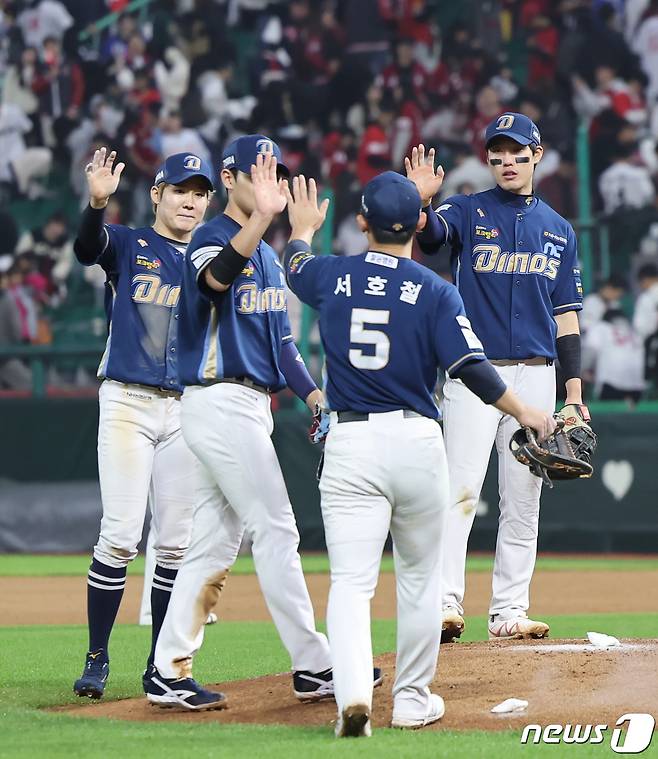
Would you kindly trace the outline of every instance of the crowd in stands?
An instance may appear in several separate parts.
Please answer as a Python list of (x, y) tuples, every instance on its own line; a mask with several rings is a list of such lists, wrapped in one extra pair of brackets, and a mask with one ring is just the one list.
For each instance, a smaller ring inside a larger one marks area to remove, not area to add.
[[(446, 174), (442, 195), (477, 192), (492, 186), (484, 158), (484, 126), (506, 110), (522, 110), (538, 124), (546, 151), (536, 173), (536, 191), (561, 214), (574, 221), (578, 216), (577, 132), (584, 127), (590, 148), (592, 200), (597, 221), (590, 230), (598, 254), (602, 227), (607, 231), (609, 259), (594, 258), (595, 272), (605, 280), (589, 298), (583, 324), (593, 360), (587, 366), (598, 392), (609, 397), (611, 383), (600, 357), (612, 342), (635, 352), (637, 366), (651, 361), (650, 340), (656, 329), (656, 284), (643, 276), (658, 260), (658, 0), (463, 0), (457, 3), (421, 0), (158, 0), (137, 13), (126, 12), (126, 0), (0, 0), (0, 70), (3, 74), (0, 113), (0, 196), (4, 205), (52, 209), (45, 224), (33, 229), (29, 209), (16, 230), (9, 213), (0, 236), (0, 303), (30, 301), (21, 311), (20, 341), (49, 341), (43, 315), (70, 302), (71, 281), (94, 293), (90, 303), (99, 306), (103, 285), (102, 272), (80, 272), (70, 250), (77, 212), (86, 202), (83, 170), (95, 148), (108, 144), (127, 164), (119, 190), (107, 210), (107, 220), (139, 226), (152, 220), (148, 191), (158, 166), (167, 155), (188, 150), (218, 163), (224, 143), (241, 133), (261, 131), (278, 140), (291, 171), (318, 177), (323, 190), (332, 192), (332, 240), (335, 253), (348, 255), (362, 252), (365, 239), (353, 222), (363, 184), (383, 169), (403, 170), (403, 159), (419, 141), (435, 147)], [(637, 316), (643, 296), (652, 292), (653, 333)], [(280, 247), (286, 233), (283, 224), (272, 232), (273, 244)], [(644, 376), (628, 389), (631, 399), (644, 391)], [(113, 23), (100, 29), (96, 24), (111, 11), (118, 11)], [(447, 270), (446, 256), (439, 256), (433, 267)], [(222, 207), (222, 192), (218, 192), (211, 213)], [(10, 341), (7, 330), (0, 332), (0, 343)], [(639, 296), (633, 317), (632, 296)]]

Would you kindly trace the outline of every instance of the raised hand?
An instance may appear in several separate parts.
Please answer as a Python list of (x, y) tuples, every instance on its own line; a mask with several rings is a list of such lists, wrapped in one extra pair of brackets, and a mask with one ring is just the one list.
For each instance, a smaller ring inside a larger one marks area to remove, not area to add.
[(311, 178), (307, 182), (304, 174), (294, 178), (292, 184), (292, 194), (286, 183), (284, 190), (288, 205), (288, 212), (291, 229), (291, 239), (301, 239), (310, 243), (314, 232), (320, 228), (325, 220), (329, 204), (329, 199), (325, 199), (318, 206), (317, 188), (315, 180)]
[(94, 208), (104, 208), (107, 204), (109, 198), (117, 189), (123, 171), (126, 163), (121, 162), (114, 166), (117, 154), (113, 149), (108, 156), (106, 146), (96, 150), (90, 163), (84, 168), (90, 196), (90, 205)]
[(251, 176), (254, 194), (255, 211), (266, 217), (272, 217), (282, 212), (285, 208), (287, 200), (284, 190), (286, 184), (285, 180), (277, 180), (276, 172), (277, 160), (272, 153), (257, 155), (256, 164), (251, 166)]
[(405, 156), (405, 166), (407, 177), (414, 182), (421, 196), (423, 207), (428, 206), (434, 196), (439, 190), (442, 184), (444, 176), (444, 171), (441, 165), (434, 169), (435, 150), (431, 147), (426, 158), (424, 145), (420, 144), (412, 150), (411, 160)]

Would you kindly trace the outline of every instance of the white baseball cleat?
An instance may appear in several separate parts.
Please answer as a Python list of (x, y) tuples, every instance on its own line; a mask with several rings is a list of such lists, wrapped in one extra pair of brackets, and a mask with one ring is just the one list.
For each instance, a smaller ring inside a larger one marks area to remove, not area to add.
[(217, 623), (218, 621), (218, 617), (216, 613), (212, 612), (210, 612), (206, 620), (205, 625), (212, 625)]
[(370, 710), (368, 706), (364, 704), (355, 704), (344, 708), (336, 723), (335, 733), (336, 737), (371, 737)]
[(428, 704), (426, 714), (421, 717), (414, 715), (409, 715), (393, 712), (391, 727), (395, 728), (412, 729), (418, 729), (439, 720), (444, 716), (445, 710), (445, 704), (441, 696), (434, 694), (429, 694)]
[(454, 606), (445, 606), (442, 612), (442, 620), (441, 643), (450, 643), (456, 641), (461, 635), (464, 629), (465, 624), (462, 616)]
[(548, 637), (549, 631), (549, 625), (543, 622), (529, 619), (524, 613), (507, 619), (500, 619), (500, 615), (496, 615), (490, 616), (488, 627), (489, 639), (536, 639)]

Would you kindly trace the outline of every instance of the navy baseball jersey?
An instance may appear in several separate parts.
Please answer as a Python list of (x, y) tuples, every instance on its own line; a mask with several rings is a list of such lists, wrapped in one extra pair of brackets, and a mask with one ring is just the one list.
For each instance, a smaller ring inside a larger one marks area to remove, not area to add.
[(161, 236), (149, 227), (135, 229), (111, 224), (105, 226), (107, 241), (105, 248), (96, 261), (107, 273), (105, 305), (108, 324), (108, 338), (98, 371), (98, 376), (126, 383), (134, 383), (176, 390), (181, 390), (178, 380), (176, 325), (181, 287), (182, 268), (186, 245)]
[(183, 385), (204, 385), (225, 377), (245, 377), (274, 392), (287, 386), (279, 364), (282, 343), (292, 340), (288, 315), (284, 271), (274, 250), (262, 240), (250, 260), (228, 290), (220, 293), (208, 288), (201, 276), (207, 265), (240, 230), (240, 225), (226, 215), (219, 215), (197, 230), (190, 244), (184, 267), (182, 298), (178, 331), (180, 379)]
[(481, 339), (489, 359), (519, 359), (535, 357), (555, 358), (556, 325), (554, 315), (582, 308), (582, 289), (575, 234), (570, 224), (537, 197), (516, 195), (497, 188), (469, 196), (458, 195), (447, 198), (429, 218), (428, 228), (417, 236), (423, 250), (433, 252), (446, 240), (451, 247), (453, 275), (474, 330)]
[(411, 260), (374, 252), (351, 257), (314, 256), (304, 242), (293, 240), (286, 253), (286, 267), (289, 286), (301, 300), (319, 310), (321, 336), (326, 355), (328, 406), (335, 411), (383, 412), (407, 408), (434, 419), (440, 416), (432, 397), (437, 378), (437, 365), (452, 373), (468, 361), (486, 359), (482, 345), (471, 329), (461, 298), (456, 288), (425, 267)]

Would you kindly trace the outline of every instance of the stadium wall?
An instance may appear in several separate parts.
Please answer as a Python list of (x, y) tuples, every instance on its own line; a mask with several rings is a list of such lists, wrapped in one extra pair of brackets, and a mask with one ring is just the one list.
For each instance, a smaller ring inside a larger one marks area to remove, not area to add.
[[(0, 401), (2, 432), (0, 439), (0, 552), (87, 552), (96, 540), (101, 509), (96, 462), (97, 403), (90, 399), (37, 399), (21, 401)], [(591, 551), (655, 552), (658, 540), (655, 443), (658, 415), (647, 413), (597, 413), (594, 426), (599, 437), (595, 475), (591, 481), (557, 482), (553, 490), (543, 489), (539, 550), (560, 552)], [(315, 473), (321, 450), (307, 443), (307, 414), (288, 410), (277, 413), (274, 440), (298, 520), (302, 548), (309, 550), (325, 548)], [(498, 514), (495, 480), (496, 454), (492, 456), (470, 543), (471, 550), (493, 550)]]

